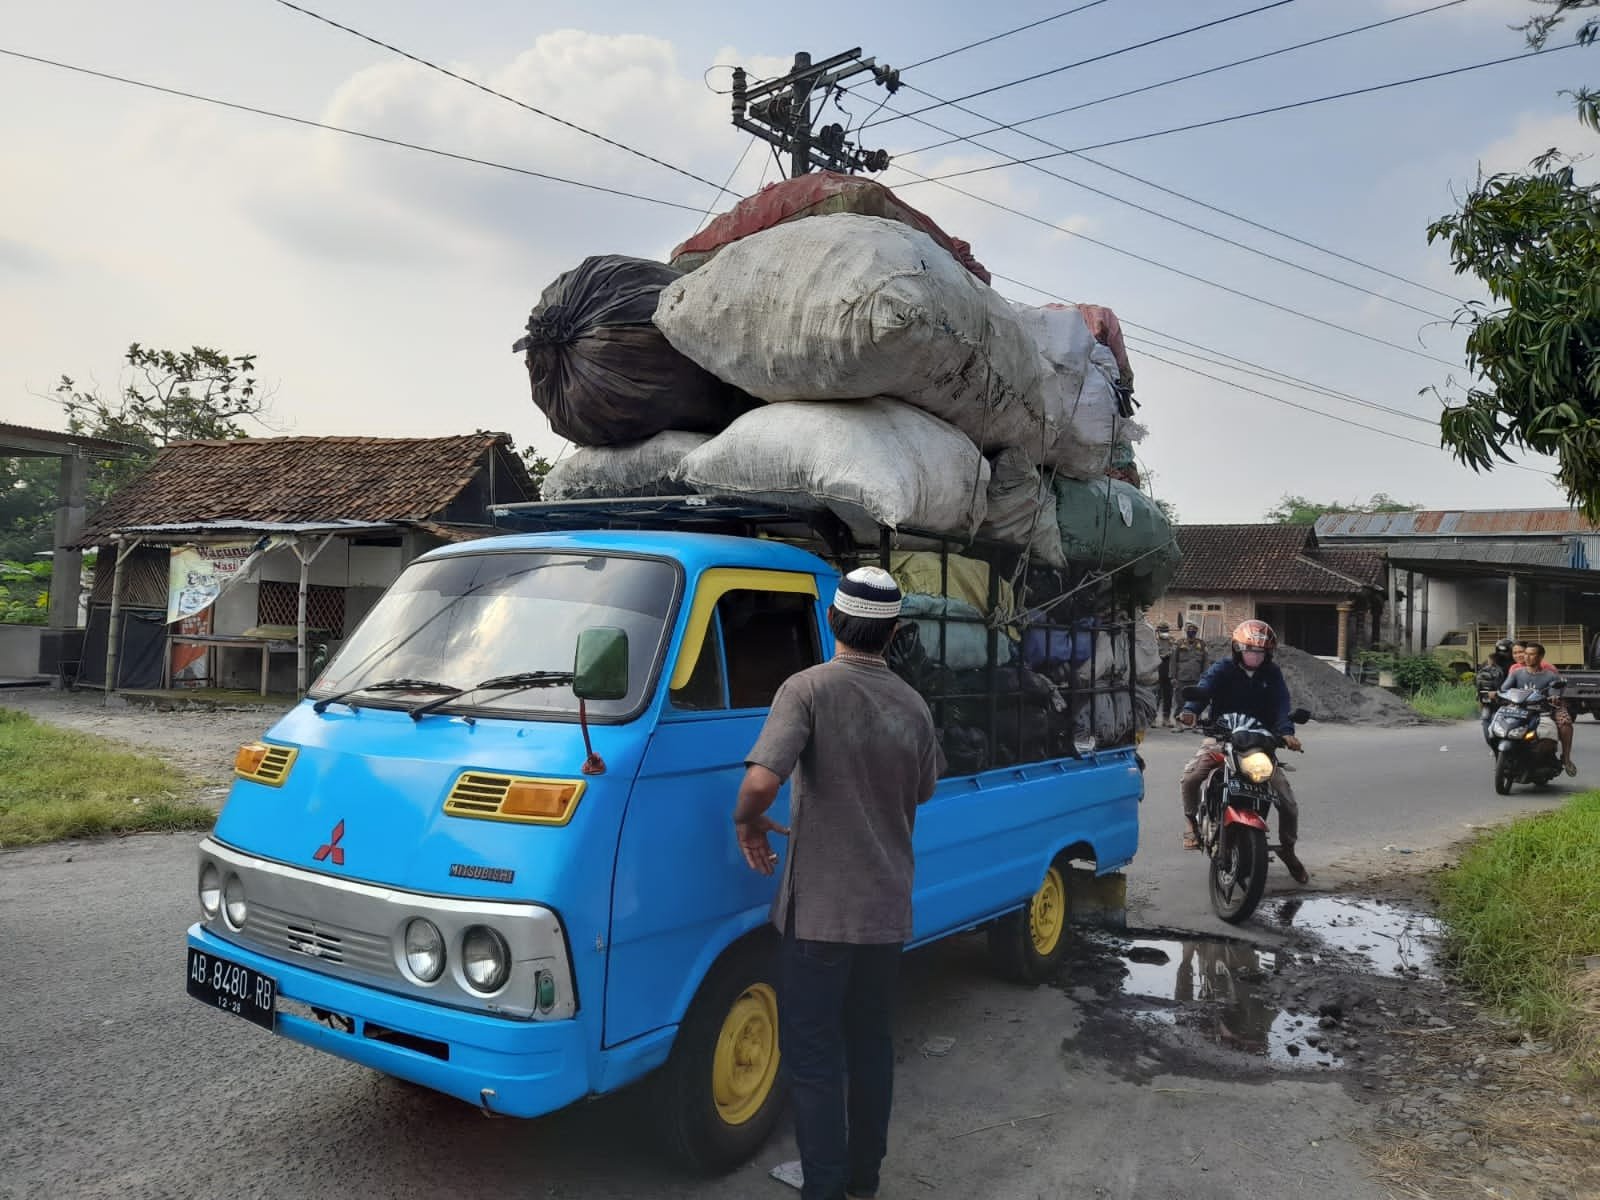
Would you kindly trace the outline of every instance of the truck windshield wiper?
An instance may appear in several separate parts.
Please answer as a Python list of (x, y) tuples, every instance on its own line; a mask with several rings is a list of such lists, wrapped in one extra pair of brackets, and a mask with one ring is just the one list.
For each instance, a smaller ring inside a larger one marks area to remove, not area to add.
[(497, 690), (516, 691), (539, 687), (570, 685), (575, 679), (573, 672), (533, 671), (492, 677), (467, 688), (451, 689), (449, 693), (422, 703), (410, 709), (408, 714), (416, 721), (464, 695), (477, 690)]
[(314, 712), (322, 715), (331, 704), (338, 702), (348, 703), (348, 698), (363, 692), (406, 691), (428, 691), (458, 693), (454, 685), (431, 680), (401, 677), (383, 680), (348, 689), (316, 701), (313, 705)]

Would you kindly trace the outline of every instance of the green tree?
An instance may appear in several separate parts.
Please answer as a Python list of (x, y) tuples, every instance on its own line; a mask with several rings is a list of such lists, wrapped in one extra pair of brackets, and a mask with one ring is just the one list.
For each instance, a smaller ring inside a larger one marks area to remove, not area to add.
[[(196, 346), (180, 351), (147, 348), (134, 342), (125, 353), (126, 381), (113, 399), (102, 396), (98, 388), (83, 390), (72, 377), (63, 375), (52, 392), (66, 414), (69, 431), (157, 449), (175, 441), (238, 438), (248, 436), (244, 420), (266, 425), (271, 399), (258, 389), (254, 355), (230, 356), (212, 348)], [(143, 459), (101, 461), (91, 474), (91, 499), (102, 501), (143, 467)]]
[(1303, 496), (1288, 494), (1282, 496), (1278, 504), (1264, 514), (1264, 520), (1273, 523), (1295, 525), (1313, 525), (1321, 516), (1342, 513), (1391, 513), (1417, 511), (1418, 505), (1401, 502), (1383, 492), (1376, 493), (1366, 502), (1353, 501), (1349, 503), (1332, 502), (1322, 503), (1313, 501)]
[[(98, 388), (82, 388), (72, 377), (63, 375), (49, 396), (64, 410), (69, 432), (121, 441), (154, 450), (176, 440), (248, 437), (243, 421), (267, 425), (270, 400), (257, 386), (254, 355), (230, 356), (214, 349), (196, 346), (184, 351), (150, 349), (135, 342), (124, 355), (125, 377), (115, 397), (104, 397)], [(0, 558), (26, 562), (52, 546), (60, 464), (53, 458), (0, 458)], [(97, 506), (142, 468), (148, 457), (94, 461), (89, 469), (88, 496), (91, 507)]]
[[(1600, 276), (1600, 189), (1576, 180), (1572, 158), (1553, 148), (1533, 160), (1527, 172), (1480, 176), (1459, 209), (1428, 226), (1428, 241), (1445, 241), (1457, 274), (1474, 274), (1489, 292), (1490, 302), (1468, 302), (1459, 312), (1456, 323), (1467, 328), (1466, 351), (1474, 382), (1440, 414), (1441, 442), (1462, 462), (1481, 472), (1511, 460), (1510, 449), (1530, 450), (1555, 456), (1557, 483), (1591, 520), (1600, 520), (1600, 293), (1592, 282)], [(1537, 0), (1546, 10), (1519, 27), (1532, 47), (1541, 48), (1568, 15), (1600, 7), (1600, 0)], [(1600, 131), (1600, 95), (1582, 88), (1570, 93), (1583, 124)], [(1589, 45), (1600, 32), (1600, 20), (1588, 16), (1577, 26), (1576, 41)]]

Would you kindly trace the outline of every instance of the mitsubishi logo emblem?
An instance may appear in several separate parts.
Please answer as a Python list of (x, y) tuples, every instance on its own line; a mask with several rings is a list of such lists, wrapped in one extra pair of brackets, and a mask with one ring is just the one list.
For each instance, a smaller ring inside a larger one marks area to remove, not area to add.
[(332, 864), (338, 866), (343, 866), (345, 861), (345, 851), (339, 844), (345, 832), (345, 824), (342, 818), (334, 827), (329, 841), (321, 845), (314, 854), (314, 861), (320, 862), (331, 858)]

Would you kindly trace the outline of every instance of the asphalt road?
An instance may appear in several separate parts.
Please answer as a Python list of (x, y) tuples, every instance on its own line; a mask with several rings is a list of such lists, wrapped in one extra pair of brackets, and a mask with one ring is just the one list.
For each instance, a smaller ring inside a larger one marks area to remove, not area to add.
[[(409, 1197), (510, 1195), (528, 1197), (782, 1197), (795, 1195), (765, 1177), (769, 1167), (794, 1155), (786, 1130), (753, 1165), (719, 1181), (688, 1179), (667, 1168), (638, 1131), (646, 1117), (640, 1095), (613, 1096), (537, 1122), (489, 1121), (470, 1108), (284, 1041), (185, 997), (182, 932), (193, 916), (191, 834), (71, 844), (0, 853), (0, 1197)], [(1115, 1046), (1090, 1055), (1062, 1051), (1083, 1016), (1071, 989), (1006, 987), (987, 973), (979, 940), (968, 936), (908, 956), (899, 1021), (902, 1050), (886, 1197), (1228, 1197), (1279, 1194), (1289, 1180), (1299, 1199), (1381, 1197), (1342, 1131), (1365, 1123), (1367, 1111), (1336, 1078), (1310, 1075), (1173, 1074), (1130, 1080)], [(1495, 798), (1474, 726), (1376, 731), (1327, 727), (1311, 732), (1296, 780), (1303, 808), (1305, 858), (1321, 884), (1375, 869), (1386, 843), (1426, 850), (1456, 839), (1465, 827), (1560, 797)], [(1137, 923), (1211, 928), (1198, 857), (1179, 850), (1175, 779), (1194, 739), (1157, 731), (1146, 745), (1151, 774), (1144, 849), (1130, 878)], [(929, 1058), (918, 1049), (933, 1035), (956, 1039), (948, 1055)], [(1261, 1129), (1262, 1154), (1225, 1132)], [(1582, 724), (1579, 746), (1597, 741)], [(1292, 1177), (1277, 1154), (1292, 1153)]]

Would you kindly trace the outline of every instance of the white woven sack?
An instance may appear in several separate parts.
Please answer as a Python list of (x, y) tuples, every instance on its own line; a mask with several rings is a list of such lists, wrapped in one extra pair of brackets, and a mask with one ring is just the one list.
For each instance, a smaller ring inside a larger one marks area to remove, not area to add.
[(1049, 368), (1007, 303), (925, 234), (895, 221), (853, 214), (834, 214), (776, 226), (724, 247), (715, 259), (664, 288), (654, 321), (676, 349), (720, 378), (766, 401), (849, 400), (878, 395), (900, 399), (948, 421), (985, 449), (1043, 445), (1050, 437), (1042, 427), (1042, 390)]
[(986, 520), (979, 532), (979, 537), (1027, 548), (1032, 563), (1063, 570), (1067, 566), (1057, 519), (1055, 494), (1048, 481), (1030, 461), (1025, 450), (1007, 447), (992, 458)]
[[(676, 478), (702, 494), (743, 496), (803, 508), (830, 508), (861, 536), (875, 523), (894, 529), (903, 527), (970, 536), (981, 523), (986, 507), (989, 467), (970, 440), (949, 425), (915, 408), (885, 398), (862, 401), (781, 404), (751, 411), (681, 462)], [(701, 272), (724, 261), (726, 249)]]
[(1047, 447), (1033, 458), (1073, 478), (1090, 479), (1102, 475), (1110, 464), (1113, 446), (1119, 442), (1137, 443), (1147, 433), (1142, 425), (1120, 415), (1115, 385), (1121, 374), (1112, 350), (1096, 341), (1076, 307), (1013, 305), (1019, 324), (1030, 334), (1051, 370), (1043, 382), (1041, 403), (1052, 438)]
[(678, 431), (666, 431), (643, 441), (618, 446), (579, 448), (551, 467), (541, 486), (541, 498), (552, 501), (597, 498), (638, 497), (681, 493), (687, 490), (672, 478), (685, 456), (710, 440), (710, 435)]

